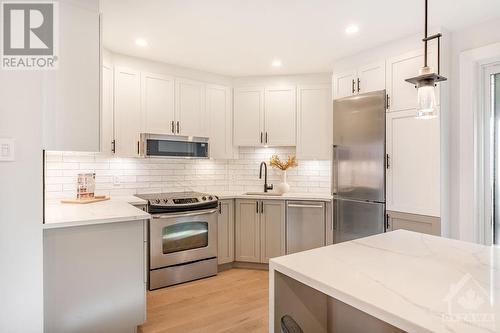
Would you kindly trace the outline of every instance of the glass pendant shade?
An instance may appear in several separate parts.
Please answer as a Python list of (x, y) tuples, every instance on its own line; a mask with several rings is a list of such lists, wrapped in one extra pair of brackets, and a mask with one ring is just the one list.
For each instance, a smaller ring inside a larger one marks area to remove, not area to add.
[(435, 88), (434, 84), (430, 85), (426, 85), (418, 87), (418, 98), (417, 113), (416, 118), (421, 119), (432, 119), (437, 117), (436, 99), (435, 92)]

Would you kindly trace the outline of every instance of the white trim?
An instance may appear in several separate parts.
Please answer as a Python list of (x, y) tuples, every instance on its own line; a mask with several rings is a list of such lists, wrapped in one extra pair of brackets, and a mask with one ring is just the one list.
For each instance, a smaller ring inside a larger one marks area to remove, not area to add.
[(483, 158), (482, 131), (482, 123), (481, 101), (483, 96), (479, 88), (482, 84), (481, 75), (482, 67), (500, 60), (500, 43), (496, 43), (487, 46), (462, 52), (460, 56), (460, 111), (459, 140), (460, 145), (459, 156), (459, 173), (460, 177), (459, 192), (459, 236), (461, 240), (481, 243), (484, 239), (481, 234), (480, 221), (484, 221), (484, 191), (479, 186), (484, 179), (482, 162)]

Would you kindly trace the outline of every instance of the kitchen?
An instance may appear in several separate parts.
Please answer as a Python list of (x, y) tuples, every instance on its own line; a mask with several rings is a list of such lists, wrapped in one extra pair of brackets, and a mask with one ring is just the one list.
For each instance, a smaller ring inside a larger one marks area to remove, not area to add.
[[(398, 285), (397, 275), (412, 268), (399, 259), (386, 257), (390, 251), (418, 257), (422, 242), (440, 251), (429, 253), (449, 269), (436, 284), (445, 288), (467, 272), (491, 295), (489, 311), (498, 311), (496, 279), (498, 260), (495, 190), (496, 154), (488, 137), (496, 137), (487, 116), (472, 119), (464, 104), (495, 99), (495, 94), (479, 88), (497, 77), (500, 9), (495, 1), (488, 1), (480, 8), (463, 2), (462, 7), (430, 1), (429, 43), (422, 42), (425, 0), (412, 3), (411, 10), (391, 0), (397, 33), (371, 16), (370, 5), (358, 12), (350, 5), (324, 1), (262, 4), (264, 11), (247, 4), (230, 5), (221, 1), (191, 3), (96, 1), (58, 1), (59, 60), (57, 70), (31, 71), (2, 71), (2, 113), (15, 108), (23, 111), (5, 127), (1, 125), (3, 203), (2, 222), (13, 237), (2, 239), (6, 250), (2, 259), (14, 274), (5, 276), (5, 285), (20, 286), (1, 294), (18, 301), (29, 291), (31, 301), (25, 312), (31, 323), (13, 322), (22, 314), (15, 305), (4, 309), (0, 329), (31, 332), (187, 332), (286, 331), (297, 324), (303, 331), (354, 332), (363, 330), (347, 326), (357, 322), (382, 331), (441, 331), (445, 327), (467, 332), (471, 327), (435, 322), (441, 319), (411, 312), (395, 299), (395, 309), (383, 302), (386, 297), (369, 278), (351, 286), (344, 283), (361, 275), (383, 278), (364, 257), (382, 263)], [(425, 60), (438, 72), (431, 114), (418, 115), (421, 90), (405, 80), (417, 76)], [(436, 271), (431, 260), (418, 266), (431, 271), (424, 278), (418, 270), (403, 280), (414, 288), (397, 290), (410, 299), (415, 292), (427, 297), (420, 303), (442, 313), (442, 302), (423, 292)], [(451, 247), (480, 254), (483, 270), (466, 270), (475, 262), (454, 257)], [(19, 251), (21, 233), (30, 246), (22, 251), (26, 268), (8, 258)], [(499, 331), (498, 319), (474, 324), (477, 331)], [(294, 27), (292, 16), (302, 13), (309, 21)], [(332, 310), (340, 305), (341, 317), (331, 326)], [(450, 238), (480, 244), (475, 247), (446, 241)], [(358, 265), (357, 271), (342, 261), (341, 253)], [(322, 318), (310, 316), (311, 303), (325, 305), (312, 311)], [(330, 25), (320, 42), (321, 25)], [(257, 19), (268, 23), (258, 27), (251, 24)], [(287, 286), (302, 294), (297, 300)], [(31, 278), (13, 278), (29, 271)], [(360, 284), (372, 287), (374, 298)], [(32, 206), (20, 205), (29, 198)], [(30, 109), (42, 110), (32, 116)], [(373, 250), (362, 252), (363, 245)]]

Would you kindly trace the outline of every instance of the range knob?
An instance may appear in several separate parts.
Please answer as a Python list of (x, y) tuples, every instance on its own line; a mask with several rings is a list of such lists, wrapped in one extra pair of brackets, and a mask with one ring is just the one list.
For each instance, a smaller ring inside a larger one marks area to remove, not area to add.
[(158, 204), (160, 203), (160, 199), (155, 199), (155, 203)]
[(206, 196), (203, 196), (202, 199), (204, 201), (208, 200), (207, 199)]
[(208, 198), (210, 201), (214, 199), (213, 198), (212, 196), (208, 196), (210, 197)]
[(168, 202), (168, 199), (163, 199), (163, 202), (166, 203)]

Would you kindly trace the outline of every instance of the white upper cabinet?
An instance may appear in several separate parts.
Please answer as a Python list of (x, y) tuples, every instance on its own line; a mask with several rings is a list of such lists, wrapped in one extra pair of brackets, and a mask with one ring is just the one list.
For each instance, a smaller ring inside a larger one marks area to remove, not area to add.
[(362, 66), (356, 69), (340, 73), (334, 74), (332, 78), (333, 84), (333, 98), (336, 99), (385, 89), (385, 62), (381, 61)]
[(100, 50), (101, 46), (100, 29), (100, 18), (97, 8), (91, 10), (89, 6), (83, 6), (75, 2), (59, 1), (59, 46), (58, 69), (44, 73), (46, 86), (43, 134), (43, 148), (47, 150), (74, 151), (91, 151), (98, 152), (100, 148), (100, 89), (101, 77), (100, 73), (101, 63)]
[(357, 91), (361, 94), (380, 90), (384, 90), (386, 86), (385, 67), (385, 61), (380, 61), (382, 62), (377, 62), (367, 65), (358, 68), (358, 72)]
[(206, 116), (205, 93), (205, 84), (201, 82), (184, 79), (176, 79), (175, 98), (175, 102), (176, 120), (175, 127), (176, 134), (179, 134), (189, 136), (208, 136), (208, 129)]
[(234, 144), (238, 146), (256, 146), (263, 143), (264, 119), (264, 89), (255, 87), (253, 88), (234, 88), (234, 126), (233, 130), (234, 136)]
[(101, 138), (100, 151), (105, 154), (109, 155), (113, 153), (114, 140), (113, 125), (113, 110), (114, 106), (113, 95), (114, 97), (113, 88), (113, 69), (111, 65), (105, 64), (102, 68), (102, 99), (101, 122)]
[(141, 91), (142, 112), (144, 128), (145, 132), (153, 134), (174, 134), (175, 126), (175, 105), (174, 100), (175, 82), (173, 77), (164, 75), (148, 73), (141, 73)]
[[(390, 112), (415, 109), (417, 105), (417, 89), (411, 84), (405, 81), (406, 79), (417, 76), (419, 69), (423, 66), (424, 60), (424, 54), (423, 49), (404, 54), (399, 56), (388, 59), (386, 64), (387, 70), (386, 74), (387, 88), (387, 93), (390, 99), (388, 111)], [(437, 71), (436, 64), (437, 62), (435, 49), (429, 46), (429, 63)], [(436, 94), (437, 102), (439, 105), (439, 89), (436, 89), (437, 93)]]
[(333, 99), (337, 99), (350, 96), (355, 95), (357, 91), (356, 84), (357, 77), (357, 73), (356, 69), (351, 71), (344, 72), (342, 73), (334, 74), (332, 78), (333, 90)]
[(294, 146), (296, 143), (296, 91), (295, 87), (283, 87), (263, 88), (259, 87), (243, 88), (234, 88), (234, 144), (240, 146), (258, 146), (262, 145), (285, 146)]
[(328, 83), (319, 85), (306, 85), (297, 87), (297, 144), (296, 151), (298, 159), (314, 159), (329, 160), (331, 156), (332, 130), (332, 110), (331, 87)]
[(410, 110), (387, 113), (387, 126), (386, 130), (387, 150), (389, 157), (389, 165), (387, 169), (387, 210), (440, 217), (440, 117), (428, 120), (415, 119), (416, 110)]
[(210, 131), (209, 135), (210, 139), (210, 157), (216, 159), (230, 159), (234, 157), (233, 153), (232, 126), (232, 101), (231, 90), (229, 87), (216, 85), (206, 85), (206, 109), (210, 125)]
[(296, 146), (296, 91), (295, 87), (280, 87), (278, 88), (267, 88), (265, 91), (265, 123), (264, 144), (267, 144), (275, 146)]
[(133, 70), (119, 67), (115, 67), (114, 76), (114, 124), (115, 144), (116, 154), (120, 156), (127, 156), (129, 157), (138, 156), (139, 152), (139, 144), (141, 129), (140, 80), (140, 72)]

